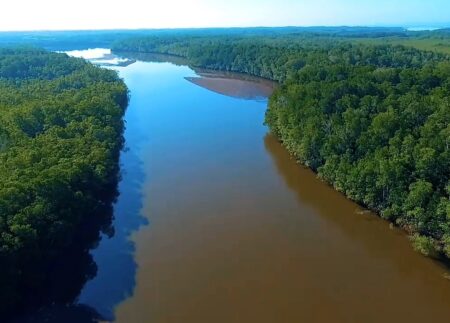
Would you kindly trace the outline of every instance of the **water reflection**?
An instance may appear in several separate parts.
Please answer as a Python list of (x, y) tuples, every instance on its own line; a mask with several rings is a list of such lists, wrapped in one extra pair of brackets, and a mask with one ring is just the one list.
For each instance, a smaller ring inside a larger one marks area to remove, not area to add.
[(125, 67), (135, 63), (135, 60), (127, 58), (119, 57), (112, 53), (110, 49), (102, 48), (93, 48), (89, 49), (81, 50), (61, 51), (72, 57), (83, 58), (89, 61), (94, 64), (105, 67), (109, 67), (118, 66)]
[(144, 53), (120, 52), (115, 54), (125, 59), (136, 60), (146, 62), (170, 63), (177, 66), (189, 66), (195, 72), (197, 76), (191, 77), (185, 77), (186, 80), (196, 85), (218, 94), (240, 99), (265, 101), (272, 93), (276, 85), (276, 82), (245, 74), (225, 71), (216, 71), (192, 66), (187, 59), (178, 56), (152, 53)]
[[(136, 284), (135, 277), (137, 267), (134, 257), (135, 246), (130, 237), (139, 227), (148, 222), (139, 214), (142, 207), (142, 195), (141, 190), (142, 182), (145, 177), (142, 168), (142, 162), (135, 150), (128, 148), (122, 152), (121, 160), (122, 170), (122, 179), (119, 185), (120, 198), (113, 204), (107, 203), (101, 213), (89, 217), (92, 221), (87, 222), (80, 231), (80, 236), (74, 241), (77, 241), (54, 266), (54, 271), (49, 276), (45, 291), (38, 295), (33, 295), (33, 298), (40, 298), (39, 304), (53, 304), (34, 310), (29, 310), (27, 314), (15, 319), (11, 323), (51, 323), (70, 322), (85, 323), (103, 321), (114, 321), (114, 307), (132, 295)], [(26, 300), (28, 304), (36, 303), (31, 300)]]
[[(288, 152), (273, 135), (267, 134), (264, 139), (265, 148), (272, 159), (279, 175), (283, 178), (286, 185), (296, 196), (301, 204), (307, 205), (315, 210), (316, 214), (320, 215), (332, 228), (339, 228), (346, 236), (351, 238), (355, 243), (364, 247), (366, 252), (379, 261), (390, 261), (404, 274), (422, 273), (424, 280), (429, 275), (424, 275), (424, 265), (431, 264), (430, 268), (435, 268), (444, 272), (448, 269), (442, 263), (434, 262), (429, 259), (420, 257), (412, 249), (409, 241), (403, 231), (393, 227), (389, 227), (388, 223), (369, 211), (359, 206), (346, 198), (327, 184), (319, 180), (311, 170), (298, 164)], [(410, 255), (415, 262), (414, 266), (405, 261), (392, 261)], [(324, 199), (326, 194), (326, 204)]]
[(19, 319), (12, 321), (15, 323), (84, 323), (96, 323), (105, 319), (92, 308), (87, 306), (81, 305), (56, 305), (40, 309), (40, 310), (35, 313), (31, 316), (24, 318)]
[(129, 148), (123, 152), (121, 157), (122, 173), (122, 180), (119, 185), (120, 197), (114, 207), (114, 221), (115, 233), (114, 237), (104, 240), (92, 253), (98, 268), (96, 277), (88, 282), (84, 287), (77, 301), (78, 304), (87, 304), (97, 310), (101, 315), (102, 319), (110, 321), (114, 320), (114, 307), (132, 295), (136, 283), (135, 281), (136, 263), (133, 256), (135, 249), (134, 244), (130, 237), (140, 226), (147, 223), (145, 219), (140, 216), (140, 211), (142, 207), (142, 195), (141, 190), (142, 182), (145, 177), (142, 168), (142, 162), (134, 149)]
[[(96, 247), (92, 249), (90, 254), (93, 258), (97, 269), (96, 272), (86, 284), (78, 289), (77, 296), (70, 309), (55, 308), (49, 309), (46, 313), (58, 312), (58, 317), (67, 313), (81, 310), (83, 314), (94, 313), (93, 320), (98, 316), (103, 320), (114, 321), (114, 307), (132, 295), (136, 284), (135, 277), (137, 266), (134, 258), (135, 246), (130, 236), (141, 226), (147, 224), (147, 220), (139, 214), (142, 208), (142, 187), (145, 177), (143, 162), (139, 152), (142, 142), (146, 140), (139, 128), (131, 121), (135, 112), (136, 99), (131, 92), (129, 106), (125, 115), (125, 120), (129, 122), (124, 133), (125, 147), (120, 156), (121, 180), (118, 187), (120, 196), (113, 206), (114, 222), (114, 236), (106, 236)], [(67, 54), (88, 59), (95, 64), (103, 66), (113, 66), (120, 74), (126, 71), (126, 67), (134, 63), (135, 59), (119, 57), (107, 49), (91, 49), (69, 53)]]
[[(74, 239), (75, 243), (64, 251), (62, 255), (51, 267), (44, 290), (29, 292), (23, 301), (27, 306), (24, 314), (12, 319), (11, 323), (72, 322), (83, 323), (114, 320), (114, 307), (132, 295), (135, 287), (135, 275), (137, 267), (134, 257), (135, 246), (130, 237), (139, 227), (148, 223), (141, 215), (142, 199), (141, 187), (144, 180), (143, 163), (138, 152), (140, 144), (144, 140), (139, 131), (131, 126), (127, 128), (124, 134), (126, 147), (120, 154), (120, 173), (115, 184), (105, 190), (102, 207), (88, 216)], [(115, 57), (108, 50), (97, 49), (68, 53), (93, 60), (111, 59)], [(128, 108), (125, 118), (134, 112)], [(116, 68), (122, 68), (119, 63)]]
[(176, 66), (189, 66), (189, 61), (185, 58), (173, 55), (169, 55), (153, 53), (126, 52), (114, 52), (115, 55), (124, 59), (128, 59), (135, 60), (143, 62), (164, 63), (170, 63)]
[[(274, 136), (267, 134), (264, 139), (265, 148), (272, 159), (276, 170), (286, 185), (294, 194), (300, 205), (308, 206), (312, 211), (314, 216), (319, 216), (322, 221), (321, 230), (314, 233), (320, 237), (309, 237), (308, 242), (314, 257), (312, 261), (302, 267), (305, 272), (309, 266), (313, 268), (315, 278), (322, 277), (315, 284), (315, 290), (308, 296), (313, 298), (315, 293), (323, 299), (322, 306), (331, 308), (332, 303), (325, 300), (334, 293), (329, 286), (339, 287), (339, 301), (347, 308), (352, 308), (353, 313), (346, 313), (339, 320), (336, 316), (335, 321), (358, 322), (370, 316), (376, 321), (393, 322), (419, 322), (434, 316), (434, 322), (445, 322), (450, 316), (448, 281), (443, 277), (448, 270), (443, 264), (421, 256), (412, 249), (409, 241), (403, 232), (396, 228), (390, 228), (387, 222), (361, 208), (328, 185), (318, 180), (312, 171), (298, 164)], [(316, 229), (309, 224), (302, 230), (298, 230), (297, 234), (304, 235)], [(376, 313), (372, 304), (382, 304), (384, 313)]]
[[(42, 322), (72, 322), (68, 319), (79, 318), (78, 322), (91, 322), (102, 317), (97, 311), (88, 307), (75, 305), (77, 297), (85, 284), (97, 275), (98, 269), (90, 250), (98, 246), (101, 240), (113, 238), (114, 234), (114, 229), (112, 225), (113, 217), (113, 204), (118, 195), (117, 184), (111, 186), (105, 193), (101, 206), (91, 214), (85, 218), (74, 238), (74, 243), (63, 250), (61, 254), (46, 267), (45, 282), (40, 289), (33, 289), (27, 288), (27, 294), (23, 296), (24, 314), (11, 320), (15, 323)], [(62, 318), (63, 313), (69, 315)]]

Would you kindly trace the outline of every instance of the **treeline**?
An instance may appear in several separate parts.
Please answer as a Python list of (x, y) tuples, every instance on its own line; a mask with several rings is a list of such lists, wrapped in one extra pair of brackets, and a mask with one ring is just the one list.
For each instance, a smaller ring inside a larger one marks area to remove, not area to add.
[(401, 27), (316, 27), (257, 27), (235, 28), (197, 28), (175, 29), (151, 29), (129, 30), (102, 30), (68, 31), (30, 31), (0, 32), (0, 46), (9, 46), (26, 45), (37, 46), (52, 50), (76, 50), (92, 48), (109, 48), (113, 42), (134, 37), (198, 37), (262, 37), (284, 37), (288, 36), (305, 38), (364, 39), (376, 39), (383, 41), (394, 39), (401, 41), (411, 41), (422, 39), (450, 37), (450, 29), (441, 29), (430, 31), (410, 31)]
[(313, 169), (323, 179), (355, 201), (376, 211), (383, 217), (406, 229), (411, 235), (415, 248), (428, 255), (450, 257), (450, 81), (450, 62), (448, 56), (399, 46), (372, 46), (348, 42), (338, 39), (318, 39), (288, 36), (275, 38), (265, 37), (242, 38), (224, 37), (208, 37), (176, 38), (158, 37), (136, 38), (115, 43), (114, 51), (131, 51), (164, 53), (188, 58), (192, 65), (215, 69), (247, 73), (279, 81), (281, 85), (271, 98), (266, 116), (266, 123), (296, 158)]
[(249, 28), (208, 28), (164, 29), (117, 30), (96, 30), (62, 31), (28, 31), (0, 32), (0, 46), (9, 46), (26, 45), (37, 46), (53, 50), (60, 50), (83, 49), (103, 47), (110, 47), (113, 42), (131, 37), (154, 36), (182, 36), (186, 37), (199, 36), (218, 36), (222, 35), (245, 36), (280, 36), (290, 34), (306, 34), (337, 37), (370, 37), (393, 36), (398, 35), (406, 38), (408, 33), (405, 29), (398, 27), (251, 27)]
[(123, 41), (116, 42), (111, 48), (116, 52), (127, 52), (160, 53), (184, 57), (188, 59), (192, 65), (207, 68), (246, 73), (278, 81), (283, 83), (289, 79), (293, 79), (296, 73), (305, 66), (369, 66), (400, 68), (405, 67), (418, 68), (429, 62), (444, 60), (444, 55), (398, 46), (372, 46), (348, 42), (340, 38), (315, 38), (310, 35), (289, 35), (282, 37), (209, 37), (149, 37), (133, 38)]
[[(122, 117), (128, 102), (127, 88), (115, 72), (98, 68), (83, 60), (32, 48), (10, 49), (0, 49), (0, 287), (0, 312), (4, 313), (15, 309), (30, 299), (39, 301), (39, 293), (46, 290), (52, 274), (61, 270), (54, 267), (60, 257), (75, 244), (82, 245), (88, 252), (89, 245), (81, 241), (85, 239), (93, 242), (98, 234), (85, 225), (88, 221), (101, 222), (89, 217), (106, 216), (115, 197), (118, 175), (118, 158), (123, 142), (122, 136), (124, 125)], [(101, 224), (95, 227), (100, 230)]]

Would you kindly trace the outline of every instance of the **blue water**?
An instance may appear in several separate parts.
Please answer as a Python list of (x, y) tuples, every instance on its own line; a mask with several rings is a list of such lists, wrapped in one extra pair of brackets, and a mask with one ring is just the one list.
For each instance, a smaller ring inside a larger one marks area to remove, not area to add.
[[(115, 233), (112, 239), (104, 236), (100, 244), (92, 253), (98, 268), (96, 277), (85, 285), (78, 299), (78, 303), (92, 307), (106, 320), (114, 320), (114, 307), (132, 295), (135, 284), (136, 264), (133, 257), (134, 244), (130, 237), (142, 226), (150, 225), (142, 214), (143, 202), (142, 192), (144, 183), (151, 180), (151, 176), (166, 176), (169, 180), (170, 174), (152, 173), (152, 169), (156, 170), (161, 169), (157, 163), (166, 167), (169, 162), (175, 167), (187, 167), (195, 162), (195, 156), (202, 156), (206, 153), (203, 149), (209, 149), (208, 153), (220, 157), (229, 145), (233, 145), (234, 140), (245, 140), (245, 132), (240, 131), (233, 140), (234, 128), (245, 129), (245, 122), (251, 118), (259, 121), (258, 132), (251, 126), (247, 130), (250, 139), (256, 135), (263, 137), (267, 129), (262, 125), (265, 108), (267, 104), (267, 100), (244, 100), (214, 93), (189, 82), (184, 78), (198, 75), (187, 66), (176, 66), (170, 63), (136, 62), (128, 67), (115, 67), (130, 89), (130, 103), (126, 113), (125, 149), (120, 158), (122, 177), (119, 187), (120, 195), (114, 207), (114, 221)], [(211, 164), (202, 163), (202, 168), (192, 168), (190, 172), (204, 172), (206, 167), (215, 167), (213, 159)], [(205, 140), (205, 135), (216, 138), (213, 150), (210, 140)], [(236, 118), (235, 108), (242, 109), (242, 117)], [(211, 114), (215, 114), (213, 118), (220, 122), (211, 122)], [(178, 157), (184, 165), (176, 165), (180, 162), (172, 157)], [(244, 155), (246, 146), (240, 145)], [(223, 131), (231, 136), (222, 136)], [(151, 152), (157, 152), (158, 156), (153, 156)], [(186, 141), (179, 141), (184, 136)], [(247, 144), (252, 145), (252, 139)]]

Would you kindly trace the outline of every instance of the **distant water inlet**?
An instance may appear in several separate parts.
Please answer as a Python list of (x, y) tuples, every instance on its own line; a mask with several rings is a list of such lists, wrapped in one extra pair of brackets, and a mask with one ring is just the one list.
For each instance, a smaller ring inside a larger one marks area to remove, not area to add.
[(98, 268), (97, 273), (81, 291), (76, 305), (93, 310), (98, 314), (80, 322), (91, 322), (99, 319), (128, 323), (291, 322), (357, 323), (364, 322), (419, 322), (448, 323), (450, 319), (450, 281), (444, 277), (448, 272), (444, 267), (414, 252), (404, 234), (350, 201), (316, 178), (312, 172), (296, 163), (263, 124), (267, 101), (273, 86), (264, 80), (253, 80), (235, 75), (194, 70), (179, 61), (171, 63), (169, 58), (158, 58), (155, 63), (136, 56), (129, 59), (130, 65), (115, 67), (130, 89), (131, 100), (126, 116), (126, 148), (121, 157), (122, 181), (119, 186), (120, 195), (114, 209), (114, 235), (102, 239), (92, 254)]
[(88, 60), (94, 64), (106, 67), (111, 66), (126, 66), (136, 62), (132, 59), (126, 58), (121, 58), (116, 55), (112, 53), (110, 49), (100, 48), (92, 48), (94, 49), (80, 50), (66, 51), (65, 53), (71, 56), (76, 57), (83, 58)]

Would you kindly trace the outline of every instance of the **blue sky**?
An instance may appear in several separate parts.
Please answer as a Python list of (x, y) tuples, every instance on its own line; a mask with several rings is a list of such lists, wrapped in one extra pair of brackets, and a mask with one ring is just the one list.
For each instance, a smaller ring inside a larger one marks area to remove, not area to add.
[(0, 13), (0, 30), (87, 29), (136, 28), (220, 27), (241, 26), (285, 26), (289, 25), (304, 26), (326, 25), (405, 26), (450, 26), (450, 0), (158, 0), (124, 0), (120, 2), (111, 0), (5, 0)]

